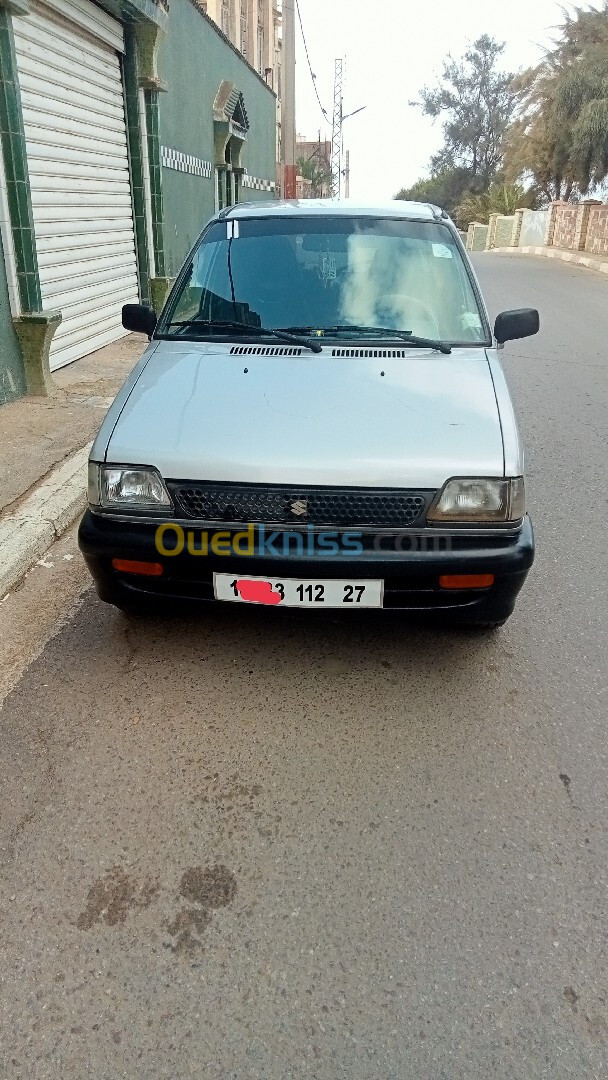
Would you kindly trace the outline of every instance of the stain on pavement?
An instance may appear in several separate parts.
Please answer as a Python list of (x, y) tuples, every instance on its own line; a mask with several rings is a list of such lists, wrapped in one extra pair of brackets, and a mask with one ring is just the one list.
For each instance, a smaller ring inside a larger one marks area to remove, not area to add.
[(235, 898), (237, 890), (236, 879), (230, 870), (222, 865), (215, 865), (206, 868), (198, 867), (189, 868), (183, 873), (179, 891), (182, 898), (197, 907), (181, 909), (166, 929), (175, 939), (171, 950), (176, 953), (190, 953), (202, 945), (201, 936), (210, 924), (212, 911), (228, 905)]
[(89, 890), (87, 897), (87, 905), (76, 921), (76, 926), (82, 930), (89, 930), (97, 923), (105, 923), (111, 927), (124, 922), (131, 911), (144, 910), (152, 903), (158, 892), (158, 887), (148, 880), (140, 884), (135, 878), (129, 875), (118, 865), (107, 871), (104, 876), (95, 882)]

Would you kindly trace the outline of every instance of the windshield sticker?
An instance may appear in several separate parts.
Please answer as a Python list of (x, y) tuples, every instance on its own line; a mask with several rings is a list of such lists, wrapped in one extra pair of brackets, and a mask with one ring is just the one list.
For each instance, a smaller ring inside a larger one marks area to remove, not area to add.
[(335, 280), (337, 276), (337, 266), (335, 256), (331, 254), (323, 255), (321, 262), (321, 276), (324, 283)]
[(478, 314), (471, 312), (467, 312), (460, 315), (460, 320), (463, 330), (482, 330), (482, 323)]
[(433, 255), (437, 258), (452, 259), (453, 257), (451, 249), (446, 245), (438, 243), (433, 243), (432, 245)]

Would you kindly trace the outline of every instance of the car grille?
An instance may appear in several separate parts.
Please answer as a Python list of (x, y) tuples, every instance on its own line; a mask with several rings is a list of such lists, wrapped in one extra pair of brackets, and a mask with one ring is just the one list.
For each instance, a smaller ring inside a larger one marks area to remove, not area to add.
[(419, 523), (435, 492), (391, 489), (357, 489), (226, 484), (178, 481), (169, 481), (168, 486), (178, 511), (185, 517), (207, 522), (260, 523), (272, 525), (288, 525), (295, 529), (300, 525), (328, 526), (342, 528), (371, 526), (379, 528), (395, 528), (412, 526)]

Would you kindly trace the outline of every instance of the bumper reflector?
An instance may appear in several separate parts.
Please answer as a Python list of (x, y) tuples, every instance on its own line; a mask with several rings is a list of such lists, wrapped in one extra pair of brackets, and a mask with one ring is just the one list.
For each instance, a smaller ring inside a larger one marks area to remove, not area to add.
[(163, 575), (163, 565), (158, 563), (132, 560), (117, 558), (112, 559), (113, 569), (121, 572), (155, 577)]
[(494, 583), (496, 577), (492, 574), (486, 574), (468, 575), (444, 575), (440, 576), (439, 581), (440, 587), (444, 589), (460, 590), (465, 589), (483, 589), (491, 587)]

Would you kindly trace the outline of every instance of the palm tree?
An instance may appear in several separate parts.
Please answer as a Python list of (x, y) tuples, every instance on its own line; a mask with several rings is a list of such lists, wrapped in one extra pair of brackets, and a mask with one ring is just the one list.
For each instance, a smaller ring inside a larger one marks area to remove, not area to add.
[(536, 201), (535, 191), (527, 191), (519, 184), (497, 182), (489, 186), (486, 192), (479, 194), (467, 193), (454, 212), (454, 218), (459, 227), (466, 228), (470, 222), (488, 223), (489, 219), (492, 214), (512, 215), (516, 209), (524, 207), (533, 208)]
[(568, 199), (602, 182), (608, 174), (608, 0), (604, 0), (600, 10), (577, 9), (571, 14), (564, 12), (565, 20), (561, 27), (561, 37), (536, 68), (529, 69), (514, 81), (513, 88), (519, 102), (519, 115), (506, 136), (505, 174), (510, 181), (530, 175), (546, 199)]
[(313, 157), (308, 159), (300, 158), (297, 161), (297, 171), (299, 175), (311, 182), (311, 197), (315, 198), (323, 196), (324, 188), (331, 182), (331, 172)]

